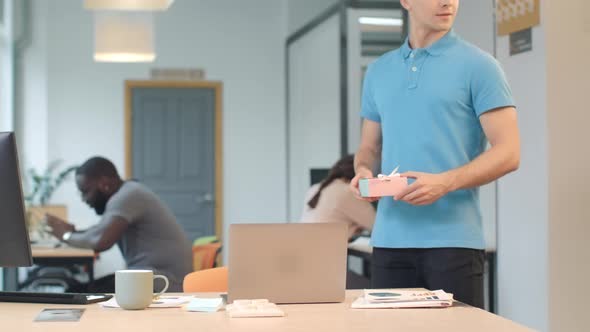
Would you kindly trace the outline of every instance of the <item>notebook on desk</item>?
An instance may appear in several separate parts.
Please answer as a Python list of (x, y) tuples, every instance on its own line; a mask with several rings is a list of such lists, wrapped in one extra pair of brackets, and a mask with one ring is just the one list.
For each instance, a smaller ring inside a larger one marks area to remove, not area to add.
[(238, 299), (266, 299), (274, 303), (304, 303), (343, 302), (345, 295), (347, 248), (348, 235), (346, 223), (290, 223), (286, 224), (230, 224), (229, 247), (228, 302)]

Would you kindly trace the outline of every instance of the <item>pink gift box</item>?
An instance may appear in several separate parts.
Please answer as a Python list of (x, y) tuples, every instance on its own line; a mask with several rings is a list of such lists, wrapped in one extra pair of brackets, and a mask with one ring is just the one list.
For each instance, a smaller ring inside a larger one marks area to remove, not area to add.
[(359, 189), (362, 197), (372, 197), (395, 196), (408, 186), (407, 177), (393, 176), (385, 178), (381, 179), (379, 178), (361, 179), (359, 181)]

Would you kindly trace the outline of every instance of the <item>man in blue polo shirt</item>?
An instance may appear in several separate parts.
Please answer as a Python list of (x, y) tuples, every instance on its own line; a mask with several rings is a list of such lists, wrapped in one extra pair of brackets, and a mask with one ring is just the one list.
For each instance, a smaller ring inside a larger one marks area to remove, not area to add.
[[(351, 189), (358, 195), (358, 179), (373, 177), (376, 161), (381, 160), (381, 173), (389, 174), (397, 165), (411, 184), (395, 198), (385, 197), (379, 203), (373, 234), (372, 282), (374, 288), (422, 287), (454, 293), (456, 299), (483, 308), (483, 284), (484, 242), (479, 204), (478, 187), (517, 169), (520, 157), (519, 138), (516, 113), (510, 90), (501, 68), (491, 56), (459, 38), (451, 29), (458, 9), (459, 0), (401, 0), (401, 4), (408, 11), (410, 20), (409, 36), (401, 48), (384, 55), (369, 66), (364, 83), (361, 115), (363, 119), (361, 144), (355, 158), (356, 177), (351, 181)], [(486, 138), (492, 147), (485, 151)]]

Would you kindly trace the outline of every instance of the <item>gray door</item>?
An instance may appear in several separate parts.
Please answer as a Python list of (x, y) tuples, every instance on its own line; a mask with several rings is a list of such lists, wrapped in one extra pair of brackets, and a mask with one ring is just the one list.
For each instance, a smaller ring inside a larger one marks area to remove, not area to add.
[(132, 177), (147, 185), (171, 208), (178, 221), (183, 227), (190, 241), (202, 236), (215, 234), (214, 198), (215, 191), (215, 90), (211, 88), (184, 88), (136, 87), (132, 90)]

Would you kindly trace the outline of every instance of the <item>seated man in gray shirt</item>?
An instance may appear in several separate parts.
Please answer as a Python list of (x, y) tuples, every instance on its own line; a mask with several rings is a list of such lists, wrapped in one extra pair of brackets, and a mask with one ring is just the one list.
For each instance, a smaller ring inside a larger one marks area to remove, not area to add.
[[(184, 276), (192, 271), (192, 252), (190, 244), (172, 213), (158, 197), (144, 185), (136, 182), (121, 180), (113, 163), (103, 157), (93, 157), (76, 169), (76, 183), (84, 201), (102, 217), (97, 224), (84, 231), (78, 231), (72, 224), (52, 215), (47, 215), (47, 222), (53, 235), (71, 246), (92, 249), (98, 252), (105, 251), (117, 243), (124, 259), (129, 269), (149, 269), (168, 278), (170, 283), (168, 291), (181, 292)], [(114, 292), (114, 274), (98, 280), (88, 288), (88, 292)]]

